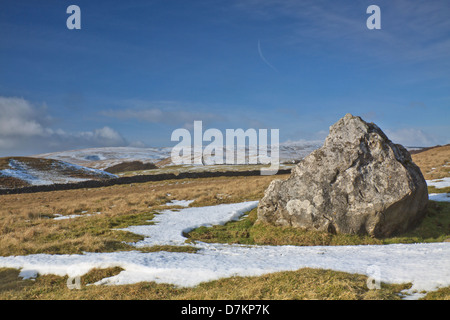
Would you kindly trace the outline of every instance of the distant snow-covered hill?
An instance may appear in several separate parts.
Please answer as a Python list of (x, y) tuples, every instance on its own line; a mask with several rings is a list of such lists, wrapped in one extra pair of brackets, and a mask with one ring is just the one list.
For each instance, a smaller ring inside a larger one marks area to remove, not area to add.
[[(139, 161), (143, 163), (153, 163), (161, 167), (173, 165), (170, 160), (172, 148), (170, 147), (139, 148), (133, 147), (105, 147), (103, 148), (94, 148), (56, 152), (36, 155), (32, 157), (59, 160), (78, 165), (92, 168), (104, 170), (110, 167), (126, 162)], [(280, 163), (293, 163), (302, 159), (315, 150), (323, 145), (323, 140), (317, 140), (311, 141), (302, 140), (298, 141), (290, 141), (279, 144), (279, 151)], [(249, 163), (249, 159), (254, 160), (252, 163), (256, 160), (248, 157), (248, 145), (244, 150), (245, 158), (243, 162)], [(236, 148), (234, 151), (237, 159), (238, 150), (242, 152), (242, 148)], [(418, 150), (422, 148), (406, 148), (409, 150)], [(226, 154), (226, 148), (223, 149), (224, 159)]]
[[(79, 165), (103, 170), (107, 168), (124, 162), (139, 161), (146, 163), (154, 163), (161, 166), (173, 165), (170, 160), (172, 147), (150, 148), (120, 147), (106, 147), (104, 148), (95, 148), (40, 154), (32, 157), (59, 160)], [(280, 163), (291, 163), (302, 159), (310, 153), (322, 145), (324, 141), (298, 141), (294, 142), (286, 142), (279, 145), (279, 149)], [(246, 147), (245, 163), (249, 162), (248, 153), (248, 147)], [(226, 152), (225, 147), (223, 153), (225, 158)], [(237, 147), (233, 152), (237, 153)]]
[(104, 180), (113, 178), (117, 178), (117, 176), (97, 169), (89, 168), (70, 163), (52, 159), (43, 159), (27, 157), (7, 157), (5, 158), (0, 158), (0, 188), (15, 188), (29, 186), (74, 183), (89, 180)]
[[(108, 147), (106, 148), (95, 148), (57, 152), (37, 155), (30, 157), (18, 157), (0, 158), (0, 188), (13, 188), (34, 185), (40, 185), (77, 182), (88, 180), (99, 180), (118, 177), (103, 170), (125, 162), (139, 161), (145, 164), (152, 163), (160, 167), (165, 167), (173, 165), (171, 161), (172, 147), (150, 148), (120, 147)], [(299, 161), (315, 150), (322, 146), (323, 141), (308, 141), (285, 142), (279, 145), (280, 164), (291, 164)], [(244, 148), (234, 148), (235, 156), (237, 160), (244, 155), (242, 164), (254, 164), (258, 155), (257, 151), (249, 156), (249, 150), (248, 146)], [(406, 148), (412, 151), (419, 151), (424, 148)], [(227, 150), (223, 148), (224, 158)], [(203, 157), (204, 163), (208, 157)], [(188, 156), (187, 160), (192, 157)]]
[(105, 147), (103, 148), (93, 148), (58, 152), (35, 155), (34, 157), (59, 160), (87, 167), (99, 169), (104, 169), (124, 162), (139, 161), (146, 163), (154, 163), (170, 157), (171, 148), (146, 148), (124, 147)]

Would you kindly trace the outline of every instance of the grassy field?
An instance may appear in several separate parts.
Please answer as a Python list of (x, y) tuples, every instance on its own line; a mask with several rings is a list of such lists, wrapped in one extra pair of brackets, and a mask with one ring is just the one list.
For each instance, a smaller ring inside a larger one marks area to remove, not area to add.
[(450, 176), (450, 144), (445, 146), (437, 147), (429, 150), (412, 155), (413, 160), (420, 168), (426, 180), (430, 180), (442, 178)]
[[(134, 225), (150, 224), (153, 217), (171, 200), (195, 200), (190, 206), (204, 206), (261, 199), (266, 188), (273, 179), (284, 179), (289, 176), (275, 176), (230, 177), (175, 180), (96, 188), (28, 194), (4, 195), (0, 197), (0, 256), (42, 253), (63, 254), (133, 250), (137, 249), (125, 243), (141, 240), (141, 236), (116, 229)], [(120, 272), (118, 268), (102, 270), (94, 270), (82, 277), (83, 285), (81, 290), (69, 290), (66, 285), (67, 278), (49, 275), (39, 275), (35, 281), (21, 279), (16, 269), (0, 269), (0, 299), (398, 299), (401, 290), (409, 288), (410, 284), (392, 285), (383, 284), (381, 290), (368, 290), (366, 283), (368, 277), (327, 270), (302, 269), (290, 272), (280, 272), (258, 277), (234, 277), (205, 283), (193, 288), (178, 288), (173, 286), (146, 282), (133, 285), (113, 286), (88, 286), (84, 285)], [(188, 234), (189, 241), (276, 245), (336, 245), (377, 244), (450, 241), (450, 203), (430, 202), (426, 218), (417, 228), (409, 233), (386, 239), (378, 239), (366, 236), (333, 235), (290, 228), (277, 228), (256, 223), (256, 209), (239, 221), (209, 228), (200, 228)], [(153, 251), (181, 251), (195, 253), (196, 249), (190, 246), (182, 247), (160, 246), (138, 250)], [(450, 290), (445, 288), (428, 294), (427, 299), (450, 299)], [(76, 214), (80, 217), (58, 221), (52, 218)]]
[(67, 285), (67, 277), (50, 275), (38, 276), (35, 281), (19, 279), (17, 269), (0, 269), (0, 299), (41, 299), (46, 300), (61, 299), (65, 300), (76, 299), (119, 299), (128, 300), (132, 299), (203, 300), (228, 300), (309, 299), (334, 300), (338, 299), (373, 300), (399, 300), (401, 290), (409, 288), (411, 284), (392, 285), (382, 284), (380, 290), (371, 290), (367, 288), (367, 277), (359, 275), (327, 270), (307, 269), (302, 269), (295, 271), (273, 273), (257, 277), (232, 277), (204, 283), (192, 288), (179, 288), (172, 285), (144, 282), (132, 285), (112, 286), (86, 286), (105, 277), (111, 276), (120, 272), (121, 268), (110, 268), (112, 269), (92, 270), (81, 278), (81, 290), (68, 290)]
[[(141, 240), (140, 236), (128, 232), (113, 230), (133, 225), (146, 224), (159, 209), (165, 208), (164, 204), (174, 199), (196, 199), (190, 206), (200, 206), (239, 202), (260, 199), (269, 183), (275, 177), (270, 176), (215, 178), (176, 180), (127, 185), (119, 185), (101, 188), (36, 193), (32, 194), (4, 195), (0, 197), (0, 256), (42, 253), (80, 253), (84, 251), (97, 252), (105, 252), (135, 249), (123, 242), (130, 242)], [(53, 220), (58, 215), (68, 216), (75, 214), (81, 216), (75, 219)]]
[(420, 225), (410, 232), (393, 237), (378, 239), (370, 236), (360, 235), (331, 234), (323, 232), (308, 231), (290, 227), (276, 227), (269, 225), (255, 223), (257, 218), (256, 209), (252, 210), (247, 216), (236, 222), (230, 222), (222, 226), (204, 227), (197, 228), (186, 235), (192, 241), (200, 241), (214, 243), (232, 243), (262, 245), (288, 245), (305, 246), (324, 245), (328, 246), (339, 245), (356, 245), (379, 244), (435, 242), (450, 241), (450, 203), (430, 201), (426, 216)]

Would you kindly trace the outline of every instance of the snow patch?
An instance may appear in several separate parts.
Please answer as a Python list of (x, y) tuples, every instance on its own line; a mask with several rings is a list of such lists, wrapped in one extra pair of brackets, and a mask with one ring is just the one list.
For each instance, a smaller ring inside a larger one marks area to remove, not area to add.
[(172, 201), (165, 204), (167, 206), (178, 206), (187, 207), (196, 200), (172, 200)]
[(117, 275), (101, 280), (95, 284), (117, 285), (130, 284), (146, 281), (154, 281), (160, 283), (170, 283), (178, 286), (191, 287), (203, 282), (236, 275), (245, 276), (256, 276), (279, 271), (291, 271), (306, 267), (313, 268), (329, 269), (346, 272), (370, 275), (368, 271), (375, 265), (380, 272), (380, 281), (387, 283), (412, 283), (413, 287), (406, 292), (410, 293), (435, 290), (450, 285), (450, 243), (430, 243), (426, 244), (403, 244), (383, 245), (316, 247), (276, 246), (249, 246), (217, 244), (204, 246), (197, 254), (177, 252), (157, 252), (145, 253), (134, 251), (107, 253), (86, 253), (82, 255), (52, 255), (44, 254), (10, 257), (0, 257), (0, 263), (2, 267), (22, 269), (21, 275), (50, 274), (75, 276), (84, 274), (94, 268), (120, 267), (125, 269)]
[(439, 201), (450, 202), (450, 194), (448, 193), (431, 193), (433, 194), (429, 194), (429, 200), (435, 201)]
[(239, 219), (244, 214), (257, 206), (258, 201), (249, 201), (249, 202), (230, 204), (223, 204), (214, 206), (186, 208), (178, 211), (172, 210), (165, 210), (153, 218), (154, 225), (132, 226), (120, 230), (128, 231), (145, 237), (145, 239), (133, 244), (137, 247), (143, 247), (157, 245), (178, 245), (176, 246), (186, 245), (186, 239), (183, 234), (201, 226), (223, 225), (227, 222)]
[[(102, 213), (100, 212), (96, 212), (92, 214), (84, 214), (80, 215), (76, 214), (68, 215), (55, 214), (55, 217), (52, 219), (55, 220), (61, 220), (72, 219), (82, 217), (87, 217), (97, 215)], [(84, 213), (86, 213), (86, 211), (81, 212)]]
[(444, 188), (450, 186), (450, 177), (444, 177), (446, 178), (430, 180), (426, 180), (427, 185), (429, 186), (433, 186), (438, 189)]
[[(414, 293), (410, 298), (419, 298), (422, 291), (432, 291), (442, 287), (450, 286), (450, 242), (438, 243), (344, 246), (259, 246), (197, 243), (193, 244), (200, 250), (196, 253), (172, 252), (144, 252), (134, 251), (103, 253), (87, 253), (75, 255), (60, 255), (40, 254), (21, 256), (0, 257), (0, 267), (21, 269), (21, 276), (31, 277), (41, 274), (67, 275), (71, 277), (84, 274), (94, 268), (120, 267), (125, 269), (117, 275), (103, 279), (95, 284), (114, 285), (130, 284), (146, 281), (152, 281), (190, 287), (203, 282), (236, 275), (243, 276), (256, 276), (279, 271), (291, 271), (306, 267), (313, 268), (329, 269), (351, 273), (364, 274), (370, 276), (374, 266), (379, 270), (380, 281), (387, 283), (412, 283), (413, 287), (404, 293)], [(138, 247), (158, 244), (185, 245), (183, 233), (202, 225), (222, 224), (231, 220), (235, 220), (258, 205), (257, 201), (197, 208), (185, 208), (178, 211), (166, 210), (155, 216), (152, 226), (136, 226), (123, 229), (143, 235), (145, 239), (134, 244)]]

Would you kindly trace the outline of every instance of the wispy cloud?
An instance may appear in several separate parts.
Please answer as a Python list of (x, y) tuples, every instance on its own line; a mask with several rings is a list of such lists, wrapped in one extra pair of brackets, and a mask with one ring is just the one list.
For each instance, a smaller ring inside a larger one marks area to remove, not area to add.
[(428, 133), (421, 129), (417, 128), (401, 128), (403, 129), (390, 130), (386, 129), (385, 131), (390, 140), (394, 142), (405, 146), (414, 147), (422, 147), (438, 145), (442, 141), (436, 136)]
[[(191, 126), (195, 120), (200, 120), (205, 123), (209, 123), (215, 121), (222, 121), (226, 119), (226, 117), (218, 113), (214, 113), (206, 111), (200, 111), (206, 107), (198, 104), (183, 103), (172, 101), (155, 101), (133, 100), (128, 100), (123, 102), (124, 108), (102, 111), (100, 115), (121, 119), (128, 119), (150, 123), (157, 123), (175, 126), (180, 126), (187, 127)], [(190, 111), (192, 110), (201, 110), (199, 111)]]
[(261, 44), (259, 39), (258, 42), (258, 52), (260, 57), (262, 61), (272, 69), (277, 72), (279, 71), (272, 65), (272, 64), (268, 62), (266, 58), (264, 56), (261, 49)]
[(394, 63), (399, 61), (416, 63), (443, 59), (448, 62), (450, 47), (450, 20), (448, 16), (450, 7), (448, 1), (444, 0), (429, 1), (423, 0), (398, 0), (394, 1), (380, 0), (376, 3), (381, 9), (382, 30), (373, 30), (366, 29), (367, 8), (371, 3), (364, 1), (356, 1), (346, 2), (342, 1), (310, 0), (299, 1), (295, 0), (280, 1), (272, 0), (250, 0), (234, 5), (237, 9), (244, 10), (255, 17), (269, 21), (282, 17), (288, 17), (291, 24), (290, 32), (286, 33), (281, 40), (292, 45), (304, 46), (304, 51), (309, 48), (305, 45), (313, 46), (313, 50), (328, 48), (331, 40), (335, 48), (340, 44), (349, 50), (375, 58), (386, 60)]

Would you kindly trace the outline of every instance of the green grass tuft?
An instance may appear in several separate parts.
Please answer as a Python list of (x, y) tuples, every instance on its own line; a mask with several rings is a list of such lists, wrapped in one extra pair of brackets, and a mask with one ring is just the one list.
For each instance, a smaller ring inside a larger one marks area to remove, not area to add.
[(325, 232), (309, 231), (291, 227), (282, 227), (256, 223), (257, 215), (257, 209), (253, 209), (249, 214), (239, 221), (230, 222), (222, 226), (204, 227), (197, 228), (186, 235), (192, 241), (200, 241), (214, 243), (248, 244), (257, 245), (291, 245), (304, 246), (327, 245), (356, 245), (404, 243), (433, 242), (441, 242), (450, 239), (450, 203), (430, 201), (426, 215), (421, 224), (411, 231), (399, 236), (380, 239), (365, 235), (330, 234)]
[(434, 193), (450, 193), (450, 187), (438, 188), (437, 188), (433, 186), (429, 186), (428, 188), (428, 192), (429, 194)]

